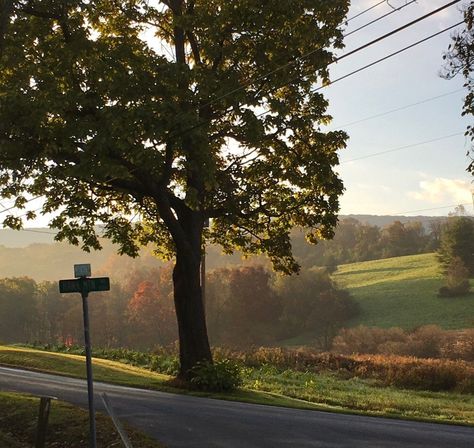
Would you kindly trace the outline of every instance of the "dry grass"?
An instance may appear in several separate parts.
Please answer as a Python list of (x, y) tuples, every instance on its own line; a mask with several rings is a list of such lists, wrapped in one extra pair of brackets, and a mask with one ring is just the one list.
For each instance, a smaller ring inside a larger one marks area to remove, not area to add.
[(326, 372), (332, 372), (343, 378), (358, 378), (373, 379), (382, 385), (421, 390), (440, 391), (456, 391), (462, 393), (474, 393), (474, 365), (470, 362), (439, 359), (423, 359), (412, 357), (388, 355), (342, 355), (330, 353), (321, 353), (309, 350), (291, 350), (279, 348), (262, 348), (251, 351), (230, 353), (222, 351), (217, 353), (217, 357), (228, 357), (239, 360), (248, 367), (258, 367), (270, 365), (282, 370), (292, 370), (317, 373)]

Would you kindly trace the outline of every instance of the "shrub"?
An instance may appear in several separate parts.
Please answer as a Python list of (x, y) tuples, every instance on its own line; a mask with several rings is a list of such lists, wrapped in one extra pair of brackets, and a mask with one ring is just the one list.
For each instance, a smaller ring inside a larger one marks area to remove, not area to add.
[(441, 349), (447, 340), (448, 338), (448, 332), (444, 331), (439, 327), (435, 325), (427, 325), (417, 328), (414, 332), (410, 334), (409, 338), (401, 354), (423, 358), (439, 358), (441, 355)]
[(446, 342), (441, 349), (441, 356), (444, 358), (465, 360), (466, 361), (474, 361), (474, 329), (468, 329), (457, 333), (450, 338)]
[(355, 370), (356, 375), (366, 378), (374, 378), (379, 380), (385, 385), (403, 388), (435, 391), (450, 390), (458, 390), (459, 392), (470, 393), (474, 391), (473, 387), (474, 383), (474, 370), (473, 366), (461, 361), (452, 361), (428, 359), (419, 359), (412, 357), (390, 356), (384, 356), (378, 355), (373, 357), (363, 356), (356, 357), (360, 363)]
[(221, 360), (214, 363), (206, 362), (200, 362), (190, 370), (191, 377), (191, 384), (198, 389), (202, 390), (218, 392), (223, 391), (230, 391), (237, 388), (243, 383), (241, 368), (237, 363), (229, 360)]
[(451, 297), (460, 296), (468, 294), (470, 289), (469, 278), (469, 272), (460, 257), (455, 257), (450, 261), (445, 274), (445, 279), (446, 285), (440, 288), (438, 294), (441, 297)]
[(355, 353), (366, 354), (370, 354), (385, 353), (389, 347), (394, 348), (396, 343), (397, 346), (406, 342), (408, 337), (401, 328), (394, 328), (386, 329), (375, 327), (358, 326), (358, 327), (341, 330), (333, 342), (333, 351), (344, 354), (351, 354)]
[(176, 375), (179, 370), (179, 358), (175, 355), (151, 355), (151, 361), (149, 365), (150, 370), (169, 375)]

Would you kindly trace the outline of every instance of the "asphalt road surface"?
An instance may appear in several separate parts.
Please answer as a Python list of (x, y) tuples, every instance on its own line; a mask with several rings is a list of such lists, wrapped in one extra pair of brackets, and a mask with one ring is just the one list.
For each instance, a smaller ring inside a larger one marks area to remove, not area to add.
[[(415, 448), (474, 448), (474, 428), (458, 426), (402, 421), (398, 420), (310, 411), (247, 404), (173, 394), (95, 383), (95, 394), (106, 392), (119, 418), (142, 430), (171, 448), (185, 447), (202, 448), (278, 448), (282, 447), (379, 448), (392, 447)], [(87, 387), (85, 381), (39, 373), (0, 367), (0, 390), (7, 390), (49, 395), (87, 408)], [(98, 408), (102, 409), (102, 401), (97, 395), (96, 400)]]

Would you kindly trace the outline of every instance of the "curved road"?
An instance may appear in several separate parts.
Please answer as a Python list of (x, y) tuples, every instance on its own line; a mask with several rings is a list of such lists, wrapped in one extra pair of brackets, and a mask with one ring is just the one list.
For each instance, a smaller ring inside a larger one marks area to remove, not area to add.
[[(412, 422), (379, 418), (290, 409), (201, 398), (117, 386), (96, 382), (95, 393), (106, 392), (118, 416), (172, 448), (186, 447), (201, 448), (278, 448), (282, 447), (373, 448), (397, 447), (410, 448), (474, 448), (474, 428), (446, 425)], [(87, 407), (87, 389), (85, 381), (28, 371), (0, 367), (0, 390), (17, 391), (55, 396), (62, 400)], [(98, 396), (95, 401), (100, 408), (101, 401)]]

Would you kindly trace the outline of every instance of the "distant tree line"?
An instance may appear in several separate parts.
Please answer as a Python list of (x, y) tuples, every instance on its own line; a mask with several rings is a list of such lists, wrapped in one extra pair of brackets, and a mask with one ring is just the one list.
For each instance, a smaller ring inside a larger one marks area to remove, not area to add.
[[(304, 239), (304, 233), (297, 229), (293, 230), (291, 237), (293, 253), (303, 267), (308, 268), (315, 266), (336, 266), (340, 264), (406, 255), (433, 252), (440, 247), (442, 229), (446, 222), (446, 218), (432, 219), (427, 222), (412, 221), (408, 223), (397, 221), (382, 227), (361, 222), (353, 218), (345, 218), (340, 220), (333, 240), (321, 241), (316, 245), (311, 245)], [(27, 275), (38, 280), (56, 280), (70, 273), (64, 268), (71, 265), (71, 260), (85, 260), (84, 255), (80, 249), (66, 244), (35, 244), (22, 248), (7, 248), (0, 245), (0, 271), (4, 277), (15, 277)], [(100, 272), (111, 276), (114, 281), (120, 281), (134, 271), (146, 268), (158, 268), (165, 264), (151, 254), (151, 248), (142, 250), (139, 257), (134, 259), (116, 254), (116, 247), (104, 241), (104, 250), (87, 254), (87, 262), (91, 263), (95, 273)], [(262, 256), (254, 256), (244, 262), (239, 252), (232, 255), (223, 255), (221, 249), (212, 245), (207, 248), (207, 264), (210, 269), (215, 269), (246, 264), (265, 264), (269, 262)]]
[[(304, 332), (312, 333), (318, 340), (321, 348), (328, 349), (334, 336), (346, 321), (357, 314), (358, 308), (347, 292), (339, 289), (324, 269), (304, 269), (298, 277), (276, 277), (260, 265), (218, 269), (207, 274), (207, 300), (206, 309), (211, 340), (214, 345), (238, 348), (245, 348), (255, 345), (272, 345), (281, 340), (297, 336)], [(110, 292), (91, 294), (89, 300), (92, 341), (94, 346), (146, 349), (159, 345), (171, 345), (177, 340), (177, 328), (172, 295), (172, 268), (168, 265), (157, 269), (143, 269), (133, 272), (120, 284), (115, 284)], [(0, 279), (0, 343), (29, 342), (81, 344), (83, 340), (81, 302), (79, 295), (60, 295), (56, 281), (37, 283), (31, 279), (23, 277)]]
[(341, 219), (338, 225), (333, 239), (319, 242), (316, 246), (311, 246), (306, 243), (302, 232), (294, 230), (292, 236), (294, 251), (300, 262), (303, 266), (325, 266), (330, 267), (348, 263), (433, 252), (440, 248), (441, 236), (446, 218), (430, 220), (427, 227), (420, 221), (413, 221), (406, 223), (396, 221), (381, 228), (375, 225), (366, 224), (352, 218)]

